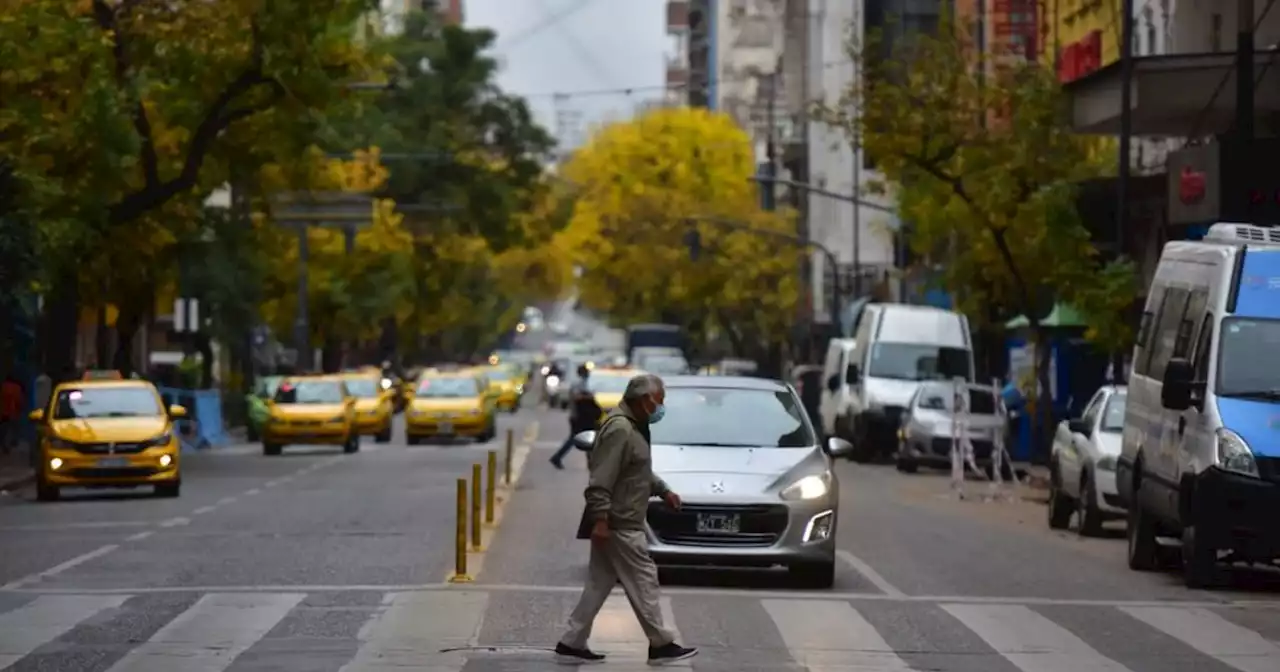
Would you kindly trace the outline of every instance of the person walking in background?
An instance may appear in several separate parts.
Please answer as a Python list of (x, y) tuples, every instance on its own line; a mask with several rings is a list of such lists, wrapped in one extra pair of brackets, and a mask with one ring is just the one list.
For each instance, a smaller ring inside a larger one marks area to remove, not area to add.
[(648, 663), (654, 667), (694, 657), (699, 650), (679, 645), (664, 626), (659, 601), (658, 569), (649, 553), (644, 525), (651, 496), (658, 496), (673, 509), (680, 509), (681, 499), (651, 469), (650, 424), (660, 422), (665, 413), (665, 390), (660, 377), (644, 373), (628, 382), (621, 403), (607, 415), (588, 457), (590, 475), (585, 494), (586, 504), (577, 536), (591, 539), (587, 581), (577, 605), (570, 617), (568, 630), (554, 647), (558, 661), (568, 664), (599, 663), (606, 658), (587, 647), (594, 620), (617, 583), (621, 585), (649, 642)]
[(563, 469), (563, 459), (574, 446), (573, 438), (577, 433), (595, 429), (602, 410), (596, 402), (590, 389), (589, 378), (590, 370), (585, 364), (578, 366), (577, 377), (570, 389), (569, 436), (549, 461), (558, 469)]
[(17, 442), (18, 435), (23, 407), (23, 388), (12, 373), (6, 373), (0, 387), (0, 453), (9, 454)]

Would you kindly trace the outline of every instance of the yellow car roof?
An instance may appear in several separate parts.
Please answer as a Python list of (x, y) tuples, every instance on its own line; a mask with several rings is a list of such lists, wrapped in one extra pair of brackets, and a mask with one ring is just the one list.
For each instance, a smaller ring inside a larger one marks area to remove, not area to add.
[(58, 385), (55, 389), (70, 388), (80, 389), (89, 388), (139, 388), (156, 389), (152, 383), (144, 380), (126, 379), (90, 379), (88, 380), (78, 380), (65, 382)]

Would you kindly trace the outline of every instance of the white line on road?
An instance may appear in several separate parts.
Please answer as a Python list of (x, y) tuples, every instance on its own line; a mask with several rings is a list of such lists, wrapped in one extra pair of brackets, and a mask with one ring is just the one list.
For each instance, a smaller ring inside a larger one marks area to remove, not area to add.
[(175, 517), (162, 522), (159, 526), (162, 528), (169, 528), (179, 526), (189, 525), (192, 519), (185, 517)]
[(838, 549), (835, 554), (839, 559), (849, 565), (869, 582), (886, 595), (892, 597), (903, 597), (907, 595), (886, 579), (867, 563), (847, 550)]
[(126, 537), (125, 541), (131, 542), (134, 541), (140, 541), (145, 539), (153, 535), (155, 531), (151, 530), (152, 531), (145, 531), (134, 534)]
[(133, 527), (148, 527), (156, 524), (155, 521), (90, 521), (88, 522), (72, 522), (52, 524), (43, 524), (0, 526), (0, 532), (52, 531), (73, 530), (122, 528)]
[(222, 506), (230, 504), (235, 502), (238, 498), (238, 496), (228, 496), (220, 499), (216, 502), (215, 506)]
[(1203, 609), (1190, 609), (1175, 607), (1128, 607), (1120, 609), (1134, 618), (1151, 626), (1240, 672), (1274, 672), (1280, 662), (1280, 645), (1270, 642), (1257, 632), (1241, 627), (1214, 613)]
[(191, 514), (196, 516), (203, 515), (214, 511), (217, 507), (213, 505), (209, 505), (196, 508)]
[(248, 490), (243, 493), (243, 496), (255, 496), (261, 492), (261, 488), (253, 488)]
[(119, 548), (119, 544), (110, 544), (81, 555), (41, 572), (24, 577), (0, 587), (0, 590), (13, 590), (51, 578), (85, 563), (113, 552)]
[(104, 610), (119, 607), (128, 597), (122, 596), (44, 596), (27, 605), (0, 615), (0, 669), (8, 669), (41, 646), (57, 638), (85, 620)]

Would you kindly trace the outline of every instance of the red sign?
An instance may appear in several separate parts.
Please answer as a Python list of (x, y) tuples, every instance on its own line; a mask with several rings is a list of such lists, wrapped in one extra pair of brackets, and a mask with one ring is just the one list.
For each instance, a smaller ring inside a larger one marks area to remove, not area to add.
[(1065, 83), (1076, 80), (1095, 71), (1101, 67), (1101, 30), (1094, 30), (1078, 41), (1067, 45), (1061, 50), (1058, 66), (1058, 78), (1060, 82)]
[(1188, 205), (1193, 205), (1200, 202), (1206, 195), (1206, 174), (1202, 171), (1193, 170), (1190, 166), (1185, 166), (1181, 172), (1179, 180), (1179, 197), (1182, 203)]

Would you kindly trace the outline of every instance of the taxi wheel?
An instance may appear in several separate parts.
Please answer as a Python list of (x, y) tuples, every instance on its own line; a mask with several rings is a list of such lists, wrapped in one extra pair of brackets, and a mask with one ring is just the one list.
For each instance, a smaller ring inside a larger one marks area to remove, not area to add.
[(420, 437), (411, 435), (406, 435), (405, 440), (406, 444), (411, 446), (415, 445), (419, 445), (421, 440)]
[(354, 434), (349, 437), (343, 447), (343, 453), (350, 454), (357, 453), (360, 448), (360, 437), (358, 434)]
[(384, 431), (376, 435), (375, 439), (377, 443), (382, 444), (391, 442), (391, 429), (389, 428)]
[(179, 483), (173, 483), (169, 484), (160, 484), (155, 486), (154, 493), (157, 497), (168, 498), (175, 498), (180, 496), (181, 484)]
[(55, 501), (59, 499), (60, 495), (60, 490), (58, 486), (51, 485), (39, 479), (36, 484), (36, 495), (38, 501)]
[(264, 442), (262, 445), (262, 451), (264, 456), (277, 456), (282, 454), (282, 445), (269, 443)]

